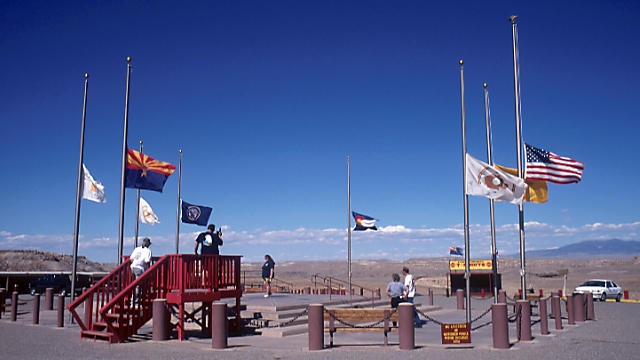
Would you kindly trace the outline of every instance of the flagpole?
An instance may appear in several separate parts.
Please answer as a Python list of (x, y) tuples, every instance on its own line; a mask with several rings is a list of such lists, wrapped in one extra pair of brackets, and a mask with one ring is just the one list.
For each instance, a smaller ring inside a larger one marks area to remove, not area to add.
[(85, 73), (84, 77), (85, 79), (83, 109), (81, 126), (80, 145), (77, 186), (75, 215), (73, 255), (72, 275), (71, 286), (71, 296), (72, 302), (75, 298), (76, 279), (77, 271), (77, 254), (78, 248), (79, 226), (79, 222), (81, 206), (82, 190), (84, 179), (83, 162), (84, 140), (85, 124), (88, 87), (88, 73)]
[(121, 177), (120, 209), (119, 220), (118, 250), (118, 256), (117, 263), (120, 264), (122, 263), (123, 248), (124, 222), (125, 190), (125, 171), (127, 156), (127, 145), (128, 123), (128, 113), (129, 97), (130, 83), (131, 57), (126, 57), (127, 65), (127, 71), (126, 86), (125, 103), (124, 124), (123, 137), (122, 154)]
[(178, 178), (179, 176), (178, 185), (177, 207), (176, 228), (176, 237), (175, 241), (176, 245), (176, 254), (179, 254), (179, 242), (180, 220), (180, 214), (181, 206), (180, 202), (181, 198), (181, 169), (182, 155), (182, 151), (183, 150), (179, 149), (179, 157)]
[[(134, 243), (134, 249), (138, 247), (138, 243), (139, 223), (139, 218), (140, 198), (140, 189), (137, 189), (137, 195), (136, 216), (135, 228)], [(143, 151), (143, 142), (141, 139), (139, 142), (140, 146), (139, 148), (140, 150), (141, 155)]]
[(351, 287), (352, 274), (351, 261), (351, 219), (350, 196), (350, 157), (351, 156), (347, 155), (347, 184), (348, 206), (348, 285), (349, 299), (350, 303), (352, 302)]
[[(491, 244), (493, 289), (494, 303), (498, 304), (497, 268), (496, 244), (495, 227), (494, 204), (494, 199), (490, 199), (490, 212), (491, 234)], [(485, 82), (483, 85), (484, 91), (485, 113), (486, 128), (487, 150), (488, 164), (493, 166), (491, 143), (491, 141), (489, 107), (489, 101), (487, 85)]]
[(466, 191), (466, 145), (465, 122), (464, 88), (463, 64), (463, 60), (458, 61), (460, 65), (461, 97), (461, 117), (462, 121), (461, 125), (462, 131), (462, 156), (463, 164), (462, 168), (463, 174), (463, 192), (464, 214), (464, 228), (465, 250), (465, 276), (466, 298), (466, 322), (470, 324), (471, 316), (471, 309), (470, 278), (469, 233), (468, 210), (468, 197)]
[[(524, 179), (524, 175), (522, 169), (522, 150), (521, 131), (520, 96), (520, 91), (518, 66), (517, 41), (516, 43), (517, 31), (517, 25), (515, 20), (518, 16), (512, 15), (510, 18), (512, 25), (513, 52), (514, 74), (515, 101), (516, 123), (517, 150), (518, 164), (518, 177)], [(520, 263), (521, 267), (520, 271), (521, 281), (521, 299), (526, 300), (526, 271), (525, 248), (524, 215), (523, 203), (519, 203), (519, 225), (520, 247)]]

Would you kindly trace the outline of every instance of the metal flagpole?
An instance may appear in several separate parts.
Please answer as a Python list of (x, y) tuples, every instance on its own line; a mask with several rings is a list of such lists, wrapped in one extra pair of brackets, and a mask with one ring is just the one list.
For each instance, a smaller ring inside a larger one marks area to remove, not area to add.
[(176, 229), (176, 237), (175, 241), (176, 245), (176, 254), (179, 254), (179, 240), (180, 222), (181, 200), (181, 167), (182, 155), (182, 151), (180, 148), (179, 153), (179, 164), (178, 171), (179, 169), (178, 176), (179, 180), (178, 181), (178, 187), (177, 206)]
[[(510, 19), (512, 23), (513, 52), (514, 74), (515, 101), (516, 123), (516, 127), (518, 167), (518, 176), (524, 180), (524, 175), (522, 165), (522, 150), (521, 131), (520, 96), (520, 87), (519, 82), (517, 44), (516, 40), (517, 36), (517, 25), (515, 20), (518, 16), (512, 15)], [(526, 300), (526, 271), (525, 248), (524, 215), (523, 203), (519, 203), (519, 224), (520, 246), (520, 263), (521, 267), (520, 271), (521, 281), (521, 299)]]
[[(496, 244), (495, 229), (494, 204), (494, 199), (490, 199), (490, 212), (491, 234), (491, 244), (493, 289), (494, 303), (498, 304), (497, 268)], [(493, 166), (491, 142), (489, 107), (489, 101), (487, 85), (486, 82), (483, 86), (484, 90), (485, 113), (486, 127), (487, 150), (488, 164)]]
[(461, 94), (461, 114), (462, 121), (461, 125), (462, 129), (462, 156), (463, 164), (462, 168), (463, 174), (463, 191), (464, 213), (464, 227), (465, 249), (465, 276), (466, 298), (466, 322), (470, 324), (471, 318), (471, 308), (470, 279), (470, 267), (469, 244), (469, 233), (468, 210), (468, 197), (466, 191), (466, 145), (465, 122), (464, 90), (463, 64), (463, 60), (459, 60), (460, 68)]
[(128, 122), (128, 115), (129, 95), (130, 83), (131, 57), (126, 57), (127, 65), (127, 73), (126, 84), (125, 105), (124, 124), (123, 137), (122, 154), (121, 177), (120, 209), (119, 222), (118, 252), (118, 258), (117, 260), (118, 264), (122, 264), (123, 246), (124, 224), (125, 189), (125, 169), (127, 157), (127, 144)]
[[(138, 247), (138, 243), (139, 223), (139, 218), (140, 198), (140, 189), (137, 189), (137, 195), (136, 216), (135, 228), (134, 243), (134, 249)], [(139, 141), (140, 147), (140, 153), (144, 152), (143, 151), (143, 141), (141, 140)]]
[(78, 248), (79, 226), (79, 221), (81, 205), (82, 192), (82, 188), (84, 180), (83, 161), (84, 139), (86, 111), (88, 88), (88, 74), (85, 72), (85, 84), (84, 93), (83, 110), (81, 126), (80, 146), (79, 159), (76, 201), (75, 218), (74, 231), (73, 264), (72, 269), (71, 292), (71, 296), (72, 302), (75, 298), (76, 279), (77, 269), (77, 254)]
[(351, 287), (352, 274), (351, 265), (351, 221), (350, 198), (350, 157), (351, 156), (347, 155), (347, 179), (348, 207), (348, 284), (349, 300), (351, 304), (351, 300), (352, 302)]

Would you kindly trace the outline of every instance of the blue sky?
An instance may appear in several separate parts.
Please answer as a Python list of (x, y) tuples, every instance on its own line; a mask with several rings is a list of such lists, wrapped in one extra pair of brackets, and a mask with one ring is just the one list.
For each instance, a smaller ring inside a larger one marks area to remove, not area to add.
[[(637, 67), (640, 5), (632, 1), (511, 2), (457, 2), (451, 5), (418, 1), (344, 1), (90, 2), (2, 1), (0, 5), (0, 85), (2, 129), (0, 151), (2, 202), (0, 209), (0, 249), (26, 248), (71, 253), (72, 245), (84, 74), (90, 73), (84, 159), (91, 174), (106, 187), (107, 204), (82, 201), (79, 254), (97, 261), (116, 261), (126, 56), (133, 57), (128, 144), (134, 149), (142, 139), (147, 155), (178, 165), (178, 148), (183, 150), (182, 196), (186, 201), (214, 207), (212, 222), (225, 228), (222, 254), (239, 254), (252, 261), (269, 252), (276, 260), (346, 259), (346, 155), (351, 154), (352, 209), (379, 219), (380, 231), (353, 234), (353, 258), (403, 258), (446, 255), (449, 246), (463, 244), (459, 58), (465, 61), (467, 149), (475, 158), (486, 159), (482, 83), (488, 83), (491, 101), (495, 162), (515, 168), (516, 152), (510, 14), (519, 14), (523, 127), (525, 142), (586, 163), (582, 183), (569, 185), (550, 184), (548, 204), (525, 204), (527, 249), (545, 249), (583, 240), (616, 238), (639, 240), (640, 220), (637, 215), (639, 166), (636, 157), (640, 71)], [(142, 191), (162, 222), (153, 226), (141, 225), (141, 236), (152, 237), (154, 256), (174, 251), (178, 173), (169, 177), (163, 193)], [(490, 250), (488, 200), (474, 197), (470, 199), (471, 257), (485, 258)], [(500, 202), (495, 208), (500, 253), (518, 252), (517, 207)], [(131, 252), (135, 218), (135, 190), (126, 190), (125, 253)], [(181, 224), (181, 252), (192, 253), (195, 236), (203, 227)]]

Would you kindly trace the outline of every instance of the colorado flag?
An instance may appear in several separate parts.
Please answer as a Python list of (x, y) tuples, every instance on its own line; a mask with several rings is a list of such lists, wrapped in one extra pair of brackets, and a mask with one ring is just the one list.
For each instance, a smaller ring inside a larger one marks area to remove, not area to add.
[(360, 214), (352, 211), (352, 214), (354, 218), (356, 223), (355, 227), (352, 231), (363, 231), (371, 229), (372, 230), (377, 230), (375, 223), (377, 220), (373, 218), (366, 215)]

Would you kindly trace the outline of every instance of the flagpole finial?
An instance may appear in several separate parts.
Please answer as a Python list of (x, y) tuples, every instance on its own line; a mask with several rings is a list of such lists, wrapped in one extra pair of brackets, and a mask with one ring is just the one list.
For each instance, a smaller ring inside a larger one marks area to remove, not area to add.
[(132, 61), (131, 60), (131, 57), (127, 57), (126, 60), (128, 62)]
[(515, 15), (511, 15), (509, 18), (513, 25), (514, 23), (515, 25), (515, 19), (519, 16)]
[(182, 149), (179, 149), (179, 153), (182, 153)]
[(88, 79), (89, 76), (88, 73), (85, 73), (84, 76), (85, 79)]
[(143, 143), (142, 139), (141, 141), (140, 139), (139, 144), (142, 145)]
[(461, 58), (459, 61), (460, 66), (461, 65), (463, 65), (463, 61)]
[(484, 87), (486, 90), (487, 86), (487, 83), (484, 83), (483, 85), (483, 89)]

